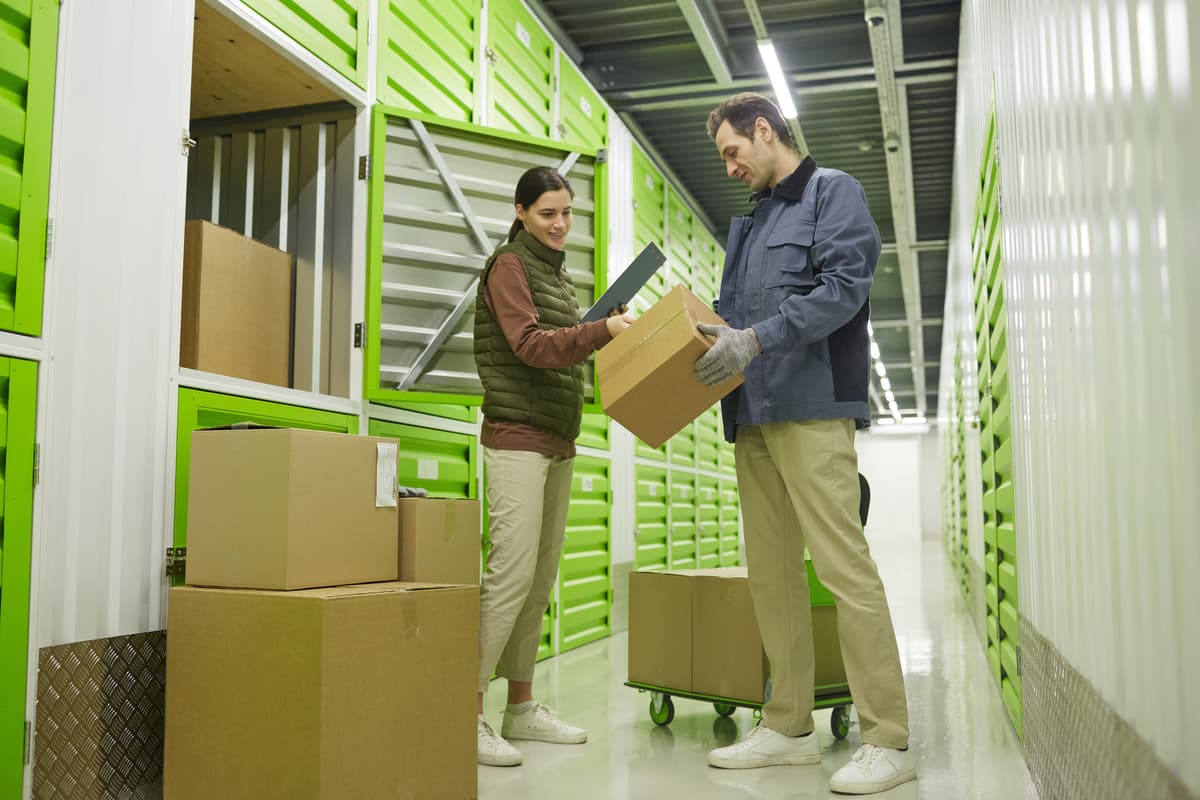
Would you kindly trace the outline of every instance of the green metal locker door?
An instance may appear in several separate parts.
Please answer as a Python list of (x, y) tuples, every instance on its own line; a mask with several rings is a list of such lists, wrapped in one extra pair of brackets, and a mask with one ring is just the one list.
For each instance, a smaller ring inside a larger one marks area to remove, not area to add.
[(668, 510), (670, 495), (668, 488), (668, 474), (665, 468), (637, 465), (635, 469), (636, 491), (635, 562), (637, 569), (666, 569), (668, 565)]
[(474, 111), (481, 53), (480, 30), (482, 11), (482, 0), (405, 0), (381, 3), (379, 13), (380, 41), (378, 49), (378, 101), (408, 110), (427, 113), (444, 119), (465, 122), (476, 122)]
[(576, 445), (605, 450), (610, 449), (609, 430), (609, 419), (604, 413), (584, 413), (582, 420), (580, 434), (576, 441)]
[(667, 217), (666, 228), (667, 248), (665, 252), (668, 258), (667, 265), (676, 284), (681, 284), (690, 288), (693, 284), (694, 257), (693, 250), (693, 215), (690, 209), (673, 188), (668, 187), (667, 196)]
[(559, 74), (559, 110), (560, 118), (558, 138), (597, 149), (606, 147), (608, 128), (608, 106), (591, 86), (566, 54), (559, 50), (558, 56)]
[(358, 433), (358, 417), (253, 399), (183, 388), (179, 394), (176, 458), (174, 527), (173, 543), (176, 548), (186, 547), (187, 539), (188, 479), (190, 460), (191, 432), (197, 429), (222, 426), (247, 421), (262, 425), (350, 433)]
[(698, 474), (696, 494), (696, 512), (699, 541), (699, 554), (698, 563), (701, 568), (715, 568), (721, 566), (720, 490), (718, 478)]
[(370, 4), (369, 0), (242, 0), (249, 6), (314, 55), (360, 87), (366, 87), (368, 22)]
[(487, 110), (486, 124), (490, 127), (545, 139), (552, 138), (551, 123), (552, 99), (554, 88), (553, 61), (555, 50), (553, 41), (519, 0), (488, 0), (487, 48), (484, 54), (488, 63)]
[(669, 476), (671, 495), (670, 520), (670, 552), (671, 567), (675, 569), (695, 568), (698, 564), (698, 554), (696, 538), (696, 500), (695, 477), (693, 473), (672, 470)]
[(26, 0), (20, 3), (6, 3), (2, 15), (4, 23), (0, 28), (0, 101), (0, 329), (36, 336), (41, 334), (46, 246), (51, 139), (59, 4), (56, 0)]
[(722, 439), (720, 429), (720, 416), (718, 408), (714, 406), (700, 416), (696, 424), (696, 446), (695, 461), (698, 469), (713, 472), (718, 472), (720, 464), (720, 452)]
[(691, 468), (696, 465), (697, 435), (695, 422), (691, 422), (686, 425), (668, 441), (670, 459), (673, 464)]
[[(666, 248), (665, 223), (666, 216), (665, 201), (665, 181), (648, 157), (635, 145), (633, 149), (632, 189), (634, 212), (634, 250), (639, 253), (651, 242), (665, 252)], [(663, 267), (649, 279), (640, 294), (652, 300), (660, 299), (666, 290), (667, 269)]]
[(719, 482), (720, 500), (719, 514), (721, 543), (721, 567), (741, 565), (742, 561), (740, 550), (739, 531), (739, 496), (736, 481), (723, 479)]
[(582, 456), (576, 458), (570, 507), (559, 575), (559, 652), (570, 650), (610, 634), (611, 591), (610, 514), (611, 510), (610, 463), (606, 460)]
[(24, 757), (31, 575), (34, 469), (37, 393), (37, 363), (0, 356), (0, 797), (21, 797)]
[[(388, 405), (420, 403), (479, 405), (481, 392), (473, 355), (474, 306), (479, 275), (493, 247), (505, 239), (513, 214), (513, 187), (530, 164), (562, 165), (574, 189), (573, 226), (565, 251), (565, 266), (575, 286), (581, 309), (594, 302), (597, 281), (603, 281), (604, 232), (603, 167), (592, 152), (571, 151), (558, 143), (489, 130), (473, 124), (442, 121), (378, 106), (373, 117), (368, 250), (364, 386), (366, 399)], [(594, 402), (594, 369), (585, 369), (585, 399)]]
[(369, 420), (368, 435), (393, 438), (399, 440), (399, 461), (398, 480), (401, 486), (426, 489), (430, 496), (459, 499), (478, 498), (476, 474), (476, 436), (378, 420)]

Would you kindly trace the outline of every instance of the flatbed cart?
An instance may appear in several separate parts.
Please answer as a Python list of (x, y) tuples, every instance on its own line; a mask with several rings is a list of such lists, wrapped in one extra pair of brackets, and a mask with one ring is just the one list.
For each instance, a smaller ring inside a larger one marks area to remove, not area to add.
[[(651, 720), (660, 726), (668, 726), (674, 719), (675, 710), (672, 698), (676, 697), (712, 703), (718, 716), (728, 717), (739, 707), (749, 708), (760, 714), (763, 703), (759, 702), (740, 700), (661, 687), (627, 680), (624, 685), (651, 694), (649, 713)], [(847, 684), (817, 687), (814, 703), (814, 709), (832, 708), (831, 723), (832, 733), (836, 739), (843, 739), (848, 735), (850, 727), (850, 712), (852, 701)]]

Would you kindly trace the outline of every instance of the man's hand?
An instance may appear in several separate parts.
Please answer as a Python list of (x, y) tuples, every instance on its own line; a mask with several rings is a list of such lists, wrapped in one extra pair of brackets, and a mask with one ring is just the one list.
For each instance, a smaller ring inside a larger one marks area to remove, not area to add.
[(726, 326), (699, 323), (697, 327), (700, 332), (717, 338), (716, 343), (694, 363), (694, 373), (697, 379), (709, 386), (715, 386), (743, 373), (746, 367), (762, 350), (756, 334), (752, 328), (736, 330)]

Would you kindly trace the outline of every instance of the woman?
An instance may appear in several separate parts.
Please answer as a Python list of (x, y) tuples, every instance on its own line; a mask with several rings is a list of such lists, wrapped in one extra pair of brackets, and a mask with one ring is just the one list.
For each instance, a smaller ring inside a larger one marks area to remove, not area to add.
[[(567, 181), (550, 167), (530, 168), (518, 182), (514, 197), (516, 215), (506, 243), (497, 248), (485, 265), (478, 287), (474, 339), (475, 360), (484, 392), (481, 437), (486, 478), (491, 547), (481, 587), (478, 692), (478, 762), (494, 766), (515, 766), (523, 761), (520, 752), (505, 740), (536, 740), (567, 744), (585, 743), (587, 731), (560, 720), (552, 710), (532, 699), (532, 680), (544, 613), (556, 578), (564, 536), (583, 401), (583, 361), (633, 322), (627, 315), (615, 313), (604, 320), (580, 325), (575, 289), (564, 267), (564, 248), (571, 225), (572, 189)], [(493, 671), (508, 680), (508, 704), (499, 736), (483, 714), (483, 698)]]

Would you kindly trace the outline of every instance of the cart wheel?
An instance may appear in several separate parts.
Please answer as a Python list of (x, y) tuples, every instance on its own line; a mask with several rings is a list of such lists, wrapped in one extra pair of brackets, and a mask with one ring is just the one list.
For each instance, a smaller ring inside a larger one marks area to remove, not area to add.
[(675, 712), (673, 702), (670, 696), (659, 692), (653, 692), (651, 699), (649, 711), (651, 720), (660, 726), (667, 726), (672, 722)]
[(848, 735), (850, 727), (850, 707), (846, 705), (834, 707), (831, 716), (831, 727), (833, 735), (837, 739), (844, 739)]
[(716, 702), (713, 705), (717, 714), (722, 717), (728, 717), (734, 713), (736, 709), (736, 705)]

